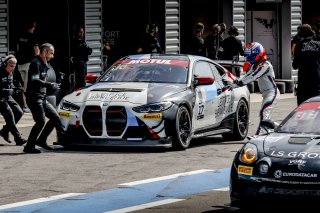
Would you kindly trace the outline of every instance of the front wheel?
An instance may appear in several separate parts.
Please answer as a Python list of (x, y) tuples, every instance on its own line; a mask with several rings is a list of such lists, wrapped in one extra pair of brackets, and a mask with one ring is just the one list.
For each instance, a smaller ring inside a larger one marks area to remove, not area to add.
[(173, 134), (173, 147), (177, 149), (182, 150), (188, 148), (190, 144), (191, 138), (191, 130), (192, 126), (190, 114), (186, 107), (182, 106), (177, 110), (175, 121), (175, 125), (174, 126), (175, 130)]
[(235, 113), (233, 129), (232, 133), (229, 133), (223, 134), (223, 138), (226, 140), (242, 140), (247, 136), (249, 125), (249, 109), (247, 103), (242, 99), (241, 99), (238, 104), (237, 109)]

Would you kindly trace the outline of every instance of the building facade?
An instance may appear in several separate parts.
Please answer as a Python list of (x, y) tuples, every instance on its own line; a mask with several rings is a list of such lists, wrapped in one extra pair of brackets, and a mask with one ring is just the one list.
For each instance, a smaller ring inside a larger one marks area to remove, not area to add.
[[(128, 54), (134, 54), (141, 37), (149, 23), (157, 23), (159, 27), (159, 40), (166, 53), (185, 53), (188, 45), (188, 40), (192, 33), (193, 25), (198, 22), (202, 22), (205, 26), (205, 35), (208, 34), (213, 24), (224, 22), (228, 28), (233, 25), (239, 29), (239, 39), (246, 43), (252, 41), (260, 41), (266, 49), (269, 58), (275, 69), (277, 78), (292, 79), (290, 44), (291, 38), (296, 32), (296, 27), (302, 23), (303, 15), (303, 9), (310, 9), (312, 6), (302, 6), (302, 0), (201, 0), (194, 1), (180, 0), (145, 0), (124, 2), (120, 1), (86, 0), (58, 0), (54, 1), (32, 0), (25, 1), (13, 0), (0, 0), (0, 55), (5, 55), (15, 51), (16, 40), (23, 27), (23, 22), (28, 18), (34, 18), (38, 22), (36, 31), (41, 42), (51, 42), (56, 48), (56, 63), (59, 71), (68, 72), (70, 55), (70, 43), (75, 25), (83, 25), (85, 29), (85, 38), (89, 46), (94, 49), (88, 64), (88, 72), (97, 73), (101, 71), (103, 41), (106, 40), (112, 45), (109, 58), (110, 62)], [(319, 17), (308, 14), (307, 19), (310, 23)]]

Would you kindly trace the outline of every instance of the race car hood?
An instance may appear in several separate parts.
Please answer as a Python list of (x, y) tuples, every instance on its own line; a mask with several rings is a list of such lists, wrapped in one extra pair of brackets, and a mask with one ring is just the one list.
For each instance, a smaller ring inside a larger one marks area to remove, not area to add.
[(136, 104), (145, 104), (150, 103), (159, 102), (165, 99), (166, 100), (178, 93), (186, 90), (187, 86), (183, 84), (144, 83), (138, 82), (123, 82), (119, 83), (98, 83), (91, 86), (75, 92), (65, 97), (64, 99), (73, 103), (76, 103), (88, 101), (97, 101), (110, 102), (114, 101), (119, 102), (128, 102)]
[(263, 148), (266, 155), (274, 157), (285, 158), (289, 159), (293, 158), (297, 159), (306, 158), (315, 158), (320, 159), (320, 135), (296, 135), (298, 134), (293, 135), (276, 133), (273, 133), (266, 137), (263, 144)]

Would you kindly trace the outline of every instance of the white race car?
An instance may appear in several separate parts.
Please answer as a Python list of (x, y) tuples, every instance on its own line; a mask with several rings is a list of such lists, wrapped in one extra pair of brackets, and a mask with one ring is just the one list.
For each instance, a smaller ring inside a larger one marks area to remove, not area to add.
[(168, 54), (145, 54), (143, 55), (132, 55), (122, 58), (115, 63), (91, 85), (64, 97), (58, 108), (59, 115), (67, 133), (58, 139), (58, 143), (65, 147), (77, 145), (104, 146), (110, 146), (173, 147), (177, 149), (185, 149), (189, 147), (191, 139), (220, 134), (227, 140), (243, 140), (247, 135), (249, 123), (249, 102), (250, 94), (247, 87), (233, 87), (232, 81), (237, 78), (222, 66), (208, 58), (190, 55)]

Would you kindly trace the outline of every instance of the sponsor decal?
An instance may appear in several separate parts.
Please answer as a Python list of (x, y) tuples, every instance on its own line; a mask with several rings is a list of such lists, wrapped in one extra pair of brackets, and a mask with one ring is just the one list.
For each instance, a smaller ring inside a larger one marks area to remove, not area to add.
[(280, 170), (278, 170), (274, 172), (274, 177), (277, 178), (281, 178), (282, 174), (282, 171)]
[(155, 113), (151, 114), (144, 114), (142, 117), (142, 119), (147, 120), (161, 120), (162, 118), (162, 113)]
[(294, 165), (305, 166), (305, 164), (307, 161), (306, 160), (298, 159), (292, 159), (291, 161), (290, 159), (288, 165)]
[(238, 173), (241, 174), (248, 175), (252, 175), (253, 171), (253, 167), (246, 166), (240, 165), (238, 167)]
[(273, 151), (269, 154), (272, 156), (277, 157), (296, 158), (309, 159), (320, 159), (320, 155), (319, 153), (311, 152), (293, 152), (277, 151)]
[(171, 60), (167, 60), (155, 59), (142, 59), (138, 60), (134, 60), (128, 61), (128, 64), (171, 64)]
[(301, 121), (308, 120), (312, 120), (316, 118), (319, 112), (318, 110), (304, 110), (302, 111), (297, 111), (294, 116), (293, 115), (294, 120), (300, 121), (301, 119)]
[(183, 67), (187, 67), (188, 65), (188, 61), (181, 60), (173, 60), (155, 59), (135, 59), (133, 60), (123, 60), (119, 62), (122, 64), (155, 64), (172, 65)]
[(59, 116), (69, 118), (70, 117), (70, 113), (68, 112), (59, 112)]
[(308, 110), (316, 109), (320, 109), (320, 102), (309, 102), (305, 103), (296, 108), (295, 111)]
[(197, 120), (203, 119), (204, 118), (204, 114), (205, 104), (203, 103), (199, 103), (198, 111), (197, 116)]
[(257, 177), (251, 176), (250, 179), (256, 182), (264, 182), (279, 183), (283, 184), (298, 185), (319, 185), (320, 183), (320, 182), (316, 181), (309, 181), (312, 179), (308, 179), (308, 181), (298, 181), (286, 180), (277, 179), (273, 178), (269, 178)]
[(215, 116), (216, 118), (224, 116), (229, 114), (233, 112), (234, 112), (234, 107), (233, 109), (234, 103), (234, 96), (232, 96), (228, 94), (225, 95), (227, 96), (223, 96), (219, 99), (218, 104), (218, 106), (216, 110), (215, 111)]
[(128, 101), (129, 97), (127, 93), (119, 92), (91, 92), (88, 97), (88, 100), (93, 100), (110, 101)]
[(274, 173), (274, 177), (280, 179), (278, 178), (285, 177), (295, 177), (312, 178), (317, 178), (317, 174), (313, 173), (296, 172), (284, 172), (280, 170), (276, 170)]
[(261, 194), (270, 194), (279, 195), (296, 196), (319, 196), (320, 194), (320, 190), (310, 190), (292, 189), (288, 189), (274, 188), (263, 186), (258, 192)]

